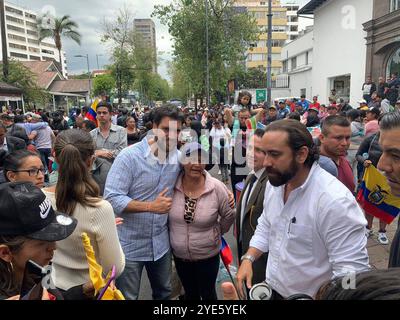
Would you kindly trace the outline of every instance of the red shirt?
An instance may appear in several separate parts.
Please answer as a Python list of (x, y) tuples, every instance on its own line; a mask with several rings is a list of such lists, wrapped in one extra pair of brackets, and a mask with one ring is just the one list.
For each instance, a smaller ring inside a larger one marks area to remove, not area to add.
[(310, 104), (309, 108), (312, 108), (313, 107), (319, 110), (320, 110), (320, 103), (317, 102), (315, 103)]
[(339, 158), (339, 165), (336, 164), (338, 169), (338, 179), (353, 193), (355, 189), (355, 180), (351, 166), (347, 159), (344, 156)]

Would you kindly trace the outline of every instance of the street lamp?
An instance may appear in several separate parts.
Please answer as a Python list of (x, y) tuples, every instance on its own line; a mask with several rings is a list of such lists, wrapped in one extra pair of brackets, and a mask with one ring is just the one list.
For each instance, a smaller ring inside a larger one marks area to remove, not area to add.
[(86, 58), (87, 60), (87, 64), (89, 79), (89, 95), (90, 103), (92, 103), (91, 96), (91, 77), (89, 61), (89, 55), (87, 54), (85, 55), (76, 55), (73, 57), (82, 58)]
[(268, 5), (268, 36), (267, 45), (268, 49), (267, 74), (267, 106), (271, 106), (272, 101), (271, 97), (272, 89), (272, 75), (271, 71), (272, 67), (272, 16), (273, 18), (272, 9), (272, 0), (269, 0)]
[(207, 103), (207, 107), (209, 107), (210, 103), (210, 79), (209, 60), (209, 35), (208, 16), (208, 0), (205, 0), (205, 4), (206, 24), (206, 83)]
[(99, 59), (97, 58), (104, 56), (101, 54), (96, 54), (97, 65), (97, 69), (100, 70), (99, 65)]

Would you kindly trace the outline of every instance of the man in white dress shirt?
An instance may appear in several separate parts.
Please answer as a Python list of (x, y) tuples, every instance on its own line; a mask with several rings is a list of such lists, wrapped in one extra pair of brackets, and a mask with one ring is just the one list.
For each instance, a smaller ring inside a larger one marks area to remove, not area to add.
[(266, 282), (273, 288), (273, 297), (278, 300), (296, 294), (304, 294), (314, 297), (321, 285), (332, 279), (353, 272), (361, 272), (369, 270), (369, 260), (366, 246), (367, 240), (365, 233), (366, 220), (353, 195), (341, 182), (321, 168), (318, 164), (318, 151), (314, 145), (312, 137), (304, 125), (294, 120), (284, 120), (275, 122), (268, 126), (262, 140), (263, 148), (266, 154), (264, 165), (269, 178), (265, 194), (264, 211), (260, 218), (248, 251), (241, 259), (242, 263), (237, 275), (239, 291), (243, 296), (243, 281), (250, 289), (252, 276), (252, 263), (264, 253), (269, 252), (266, 273)]

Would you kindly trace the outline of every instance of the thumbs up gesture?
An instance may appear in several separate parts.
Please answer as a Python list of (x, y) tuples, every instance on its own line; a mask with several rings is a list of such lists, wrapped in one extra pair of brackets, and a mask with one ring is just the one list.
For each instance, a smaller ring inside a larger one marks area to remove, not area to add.
[(167, 188), (161, 192), (153, 202), (152, 202), (150, 207), (152, 212), (156, 213), (165, 214), (169, 212), (171, 208), (172, 204), (172, 198), (166, 196), (167, 192), (168, 192), (168, 188)]

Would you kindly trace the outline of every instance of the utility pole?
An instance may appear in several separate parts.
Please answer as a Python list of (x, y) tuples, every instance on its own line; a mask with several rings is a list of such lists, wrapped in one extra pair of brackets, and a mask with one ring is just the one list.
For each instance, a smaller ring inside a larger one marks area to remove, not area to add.
[(88, 54), (84, 55), (76, 55), (73, 57), (86, 58), (87, 62), (88, 73), (89, 81), (89, 90), (88, 92), (89, 96), (90, 104), (92, 103), (91, 94), (91, 76), (89, 60), (89, 55)]
[(104, 55), (100, 54), (96, 54), (97, 64), (97, 69), (100, 70), (99, 65), (99, 55), (100, 57)]
[(267, 106), (271, 106), (272, 81), (272, 16), (273, 18), (272, 9), (272, 0), (269, 0), (268, 5), (268, 36), (267, 45), (268, 49), (267, 66)]
[(0, 0), (0, 19), (1, 27), (0, 25), (1, 30), (1, 34), (2, 42), (1, 41), (2, 48), (3, 72), (4, 80), (7, 82), (9, 74), (9, 66), (8, 59), (7, 42), (5, 24), (5, 7), (4, 0)]
[(208, 15), (208, 0), (205, 0), (205, 4), (206, 24), (206, 86), (207, 104), (206, 102), (207, 107), (209, 107), (210, 101), (210, 79), (209, 60), (209, 42)]

